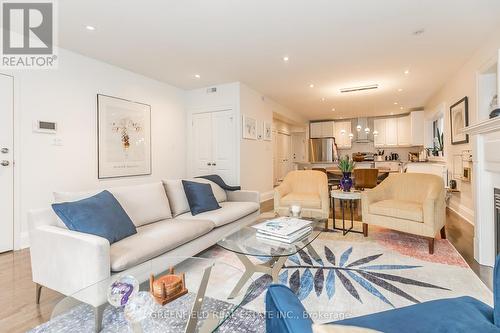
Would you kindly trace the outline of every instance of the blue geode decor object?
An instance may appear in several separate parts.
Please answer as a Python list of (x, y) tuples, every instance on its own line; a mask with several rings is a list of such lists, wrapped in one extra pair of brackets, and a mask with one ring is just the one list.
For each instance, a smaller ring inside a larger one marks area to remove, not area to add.
[(138, 292), (139, 288), (139, 284), (137, 280), (132, 276), (122, 276), (115, 281), (111, 284), (108, 290), (108, 300), (110, 304), (116, 307), (120, 307), (126, 305)]

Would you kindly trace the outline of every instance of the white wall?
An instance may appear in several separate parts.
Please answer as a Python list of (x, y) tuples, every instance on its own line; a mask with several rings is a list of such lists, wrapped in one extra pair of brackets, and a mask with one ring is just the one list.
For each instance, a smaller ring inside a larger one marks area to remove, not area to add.
[[(52, 191), (77, 191), (121, 185), (149, 182), (166, 178), (184, 177), (186, 168), (185, 158), (186, 142), (185, 131), (184, 92), (179, 89), (128, 71), (64, 50), (59, 50), (59, 67), (54, 70), (22, 70), (6, 72), (15, 77), (15, 113), (16, 195), (15, 219), (16, 235), (16, 248), (27, 245), (27, 210), (47, 207), (52, 201)], [(96, 96), (99, 93), (119, 97), (152, 105), (152, 175), (111, 180), (97, 180)], [(32, 123), (36, 120), (54, 121), (58, 122), (58, 135), (41, 134), (32, 132)], [(63, 141), (61, 146), (52, 145), (55, 136)]]
[[(476, 80), (476, 74), (482, 66), (498, 55), (498, 51), (500, 47), (500, 30), (494, 32), (466, 63), (463, 66), (460, 70), (455, 73), (439, 91), (430, 98), (425, 107), (427, 119), (431, 119), (444, 103), (445, 127), (444, 133), (445, 149), (445, 157), (448, 168), (451, 171), (453, 167), (453, 155), (459, 154), (464, 150), (468, 150), (472, 149), (471, 144), (451, 145), (450, 128), (450, 118), (449, 107), (467, 95), (469, 99), (469, 123), (474, 125), (478, 120)], [(456, 211), (472, 223), (474, 206), (473, 199), (472, 183), (459, 182), (460, 194), (454, 194), (450, 203), (450, 207)]]

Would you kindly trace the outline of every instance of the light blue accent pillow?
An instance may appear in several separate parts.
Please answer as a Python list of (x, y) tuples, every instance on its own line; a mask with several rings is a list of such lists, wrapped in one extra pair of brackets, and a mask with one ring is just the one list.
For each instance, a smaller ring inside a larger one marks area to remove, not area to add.
[(112, 194), (106, 190), (91, 197), (77, 201), (53, 204), (52, 205), (53, 210), (70, 230), (96, 235), (108, 239), (110, 244), (137, 233), (135, 226), (120, 204)]

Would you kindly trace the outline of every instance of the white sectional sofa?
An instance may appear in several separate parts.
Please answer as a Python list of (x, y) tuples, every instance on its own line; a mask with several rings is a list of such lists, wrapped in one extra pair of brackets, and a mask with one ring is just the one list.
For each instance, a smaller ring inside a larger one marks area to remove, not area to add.
[[(150, 259), (163, 257), (178, 258), (193, 256), (213, 245), (220, 239), (238, 229), (255, 221), (260, 214), (259, 193), (251, 191), (241, 191), (227, 192), (214, 183), (201, 179), (195, 181), (210, 183), (221, 208), (216, 210), (199, 214), (195, 216), (191, 215), (181, 180), (173, 180), (133, 186), (111, 188), (107, 190), (114, 195), (136, 226), (137, 233), (110, 245), (107, 239), (98, 236), (68, 230), (51, 208), (31, 211), (29, 215), (31, 261), (33, 281), (39, 286), (47, 287), (66, 295), (70, 295), (81, 289), (117, 274), (134, 274), (134, 269)], [(100, 190), (86, 193), (54, 193), (55, 202), (73, 201), (85, 198), (100, 192)]]

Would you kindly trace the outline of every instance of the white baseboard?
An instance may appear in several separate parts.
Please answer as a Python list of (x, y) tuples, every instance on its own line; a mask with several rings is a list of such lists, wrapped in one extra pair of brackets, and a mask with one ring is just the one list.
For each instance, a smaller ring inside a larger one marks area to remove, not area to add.
[(450, 202), (448, 206), (448, 208), (455, 212), (457, 214), (465, 220), (472, 225), (474, 225), (474, 211), (469, 208), (462, 205), (458, 205), (453, 203), (454, 202)]
[(260, 201), (263, 202), (273, 199), (274, 195), (274, 190), (271, 191), (260, 193)]

